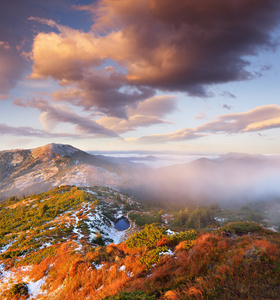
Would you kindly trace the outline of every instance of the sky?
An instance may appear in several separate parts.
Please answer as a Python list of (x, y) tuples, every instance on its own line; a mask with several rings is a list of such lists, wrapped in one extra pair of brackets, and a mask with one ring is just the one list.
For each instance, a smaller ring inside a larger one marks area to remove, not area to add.
[(165, 151), (189, 153), (215, 154), (233, 152), (280, 154), (280, 2), (275, 0), (104, 0), (97, 1), (83, 0), (5, 0), (1, 2), (0, 23), (0, 129), (1, 139), (0, 150), (38, 147), (50, 143), (70, 144), (82, 150), (117, 151)]

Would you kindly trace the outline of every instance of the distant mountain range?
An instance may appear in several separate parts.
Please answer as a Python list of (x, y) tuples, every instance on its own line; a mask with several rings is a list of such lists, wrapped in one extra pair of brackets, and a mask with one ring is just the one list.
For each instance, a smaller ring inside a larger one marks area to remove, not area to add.
[(274, 198), (280, 199), (280, 158), (257, 155), (247, 155), (228, 154), (215, 159), (201, 158), (188, 163), (159, 168), (147, 172), (138, 172), (136, 178), (133, 179), (134, 185), (127, 188), (129, 193), (132, 193), (136, 197), (144, 199), (151, 199), (159, 203), (165, 202), (167, 206), (179, 204), (191, 205), (217, 203), (231, 207), (255, 201), (261, 201)]
[[(90, 186), (105, 186), (115, 188), (133, 195), (145, 201), (165, 202), (173, 205), (177, 203), (210, 203), (217, 202), (226, 204), (244, 202), (259, 198), (280, 196), (280, 158), (236, 153), (231, 153), (223, 155), (216, 159), (201, 158), (188, 163), (155, 169), (149, 168), (141, 163), (135, 163), (135, 157), (126, 158), (122, 157), (111, 157), (100, 155), (93, 155), (68, 145), (58, 144), (49, 144), (42, 147), (28, 150), (13, 150), (0, 152), (0, 199), (6, 199), (13, 195), (21, 196), (41, 192), (55, 186), (65, 185)], [(155, 156), (144, 159), (147, 160), (157, 160)]]

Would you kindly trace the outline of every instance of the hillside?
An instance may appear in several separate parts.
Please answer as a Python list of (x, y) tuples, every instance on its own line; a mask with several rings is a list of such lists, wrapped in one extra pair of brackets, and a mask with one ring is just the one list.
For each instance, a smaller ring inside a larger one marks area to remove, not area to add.
[(86, 186), (92, 186), (96, 185), (114, 187), (119, 186), (123, 179), (122, 176), (128, 172), (130, 167), (135, 165), (124, 161), (109, 160), (105, 157), (100, 155), (92, 155), (73, 147), (69, 145), (57, 144), (49, 144), (42, 147), (28, 150), (13, 150), (0, 152), (0, 200), (15, 195), (21, 196), (25, 194), (30, 195), (33, 193), (40, 193), (53, 187), (67, 184), (71, 185)]
[(0, 299), (7, 299), (105, 299), (109, 300), (126, 299), (264, 299), (279, 299), (280, 287), (280, 234), (266, 229), (256, 223), (248, 222), (238, 222), (225, 225), (219, 229), (212, 229), (195, 231), (187, 228), (180, 232), (176, 228), (168, 229), (169, 222), (165, 220), (165, 225), (149, 225), (139, 228), (131, 218), (128, 230), (118, 231), (115, 227), (115, 222), (139, 213), (152, 217), (150, 211), (145, 211), (136, 200), (111, 189), (98, 187), (90, 188), (79, 188), (72, 186), (63, 186), (48, 192), (19, 200), (14, 196), (0, 206)]

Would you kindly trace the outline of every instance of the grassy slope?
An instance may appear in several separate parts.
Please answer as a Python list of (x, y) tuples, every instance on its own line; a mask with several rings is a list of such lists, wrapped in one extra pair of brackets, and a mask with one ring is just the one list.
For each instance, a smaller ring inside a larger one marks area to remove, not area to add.
[[(3, 252), (0, 263), (4, 263), (7, 270), (16, 270), (12, 283), (23, 283), (22, 277), (28, 277), (28, 281), (38, 282), (43, 278), (45, 283), (41, 286), (45, 293), (36, 298), (41, 299), (113, 299), (261, 299), (279, 299), (280, 289), (280, 234), (266, 230), (256, 223), (241, 222), (231, 223), (214, 232), (208, 233), (200, 231), (198, 235), (193, 231), (187, 231), (181, 234), (171, 235), (163, 228), (150, 225), (121, 244), (104, 246), (93, 245), (87, 238), (82, 243), (82, 249), (77, 248), (76, 238), (73, 232), (73, 227), (67, 225), (67, 218), (75, 211), (81, 211), (81, 218), (83, 216), (81, 208), (83, 203), (98, 206), (98, 201), (90, 194), (75, 188), (66, 187), (21, 201), (10, 201), (0, 206), (0, 243), (4, 246), (8, 243), (12, 244), (8, 251)], [(28, 295), (24, 295), (24, 289), (20, 290), (17, 286), (9, 284), (7, 289), (0, 293), (2, 299), (27, 299)], [(114, 205), (121, 201), (127, 204), (125, 199), (117, 197), (109, 190), (105, 193), (107, 199), (117, 199)], [(80, 228), (87, 235), (87, 227), (84, 222)], [(107, 210), (108, 217), (114, 213)]]

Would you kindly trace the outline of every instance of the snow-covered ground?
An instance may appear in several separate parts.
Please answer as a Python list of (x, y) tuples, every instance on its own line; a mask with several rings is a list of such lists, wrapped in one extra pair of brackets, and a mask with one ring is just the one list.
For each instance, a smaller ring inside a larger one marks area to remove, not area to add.
[(223, 218), (215, 217), (214, 219), (219, 222), (222, 223), (226, 222), (229, 220), (227, 218)]
[(39, 295), (43, 295), (47, 292), (42, 291), (41, 287), (45, 284), (46, 279), (47, 275), (39, 280), (34, 282), (35, 281), (32, 281), (27, 284), (28, 288), (29, 295), (29, 299), (37, 299)]
[(13, 245), (14, 241), (10, 242), (10, 243), (5, 245), (4, 247), (0, 248), (0, 254), (5, 252), (6, 251)]
[[(90, 203), (89, 205), (83, 207), (83, 214), (87, 216), (87, 220), (84, 220), (85, 223), (87, 223), (90, 233), (88, 237), (90, 243), (94, 238), (96, 238), (99, 233), (102, 233), (102, 237), (112, 240), (114, 244), (118, 244), (124, 240), (126, 236), (126, 231), (120, 231), (115, 228), (114, 222), (104, 217), (103, 213), (102, 208), (95, 208), (93, 213), (90, 207)], [(78, 241), (85, 237), (77, 227), (79, 219), (76, 213), (75, 218), (75, 226), (73, 231), (78, 235)], [(122, 211), (116, 211), (115, 218), (123, 215)]]
[(46, 293), (41, 289), (44, 284), (45, 284), (46, 276), (37, 281), (33, 281), (29, 279), (28, 272), (33, 268), (30, 266), (24, 267), (16, 269), (16, 268), (8, 270), (5, 271), (5, 266), (2, 264), (0, 264), (0, 292), (11, 288), (14, 284), (25, 282), (28, 288), (29, 298), (27, 299), (38, 299), (39, 295), (43, 295)]

